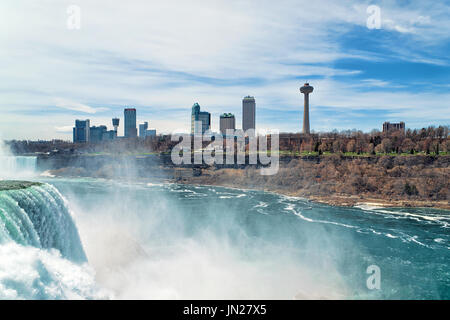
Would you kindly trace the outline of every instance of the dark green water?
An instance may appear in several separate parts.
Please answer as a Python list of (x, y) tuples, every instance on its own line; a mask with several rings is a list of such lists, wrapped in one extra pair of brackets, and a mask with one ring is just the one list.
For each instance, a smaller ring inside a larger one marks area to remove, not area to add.
[[(108, 273), (104, 275), (102, 285), (112, 287), (119, 297), (176, 298), (294, 298), (395, 299), (450, 299), (450, 215), (448, 211), (428, 209), (410, 209), (342, 208), (313, 203), (305, 200), (256, 191), (170, 184), (131, 184), (87, 179), (69, 180), (49, 179), (68, 200), (75, 213), (77, 224), (90, 261), (100, 270), (105, 270), (105, 262), (98, 256), (107, 249), (120, 251), (121, 258), (129, 250), (115, 247), (125, 243), (121, 239), (131, 239), (137, 253), (130, 258), (134, 263), (126, 263), (119, 259), (124, 283), (116, 284), (117, 274), (110, 270), (117, 260), (108, 260)], [(365, 271), (371, 264), (380, 268), (380, 289), (369, 289), (365, 283), (370, 275)], [(113, 236), (107, 241), (98, 237), (111, 229), (121, 229), (122, 236)]]

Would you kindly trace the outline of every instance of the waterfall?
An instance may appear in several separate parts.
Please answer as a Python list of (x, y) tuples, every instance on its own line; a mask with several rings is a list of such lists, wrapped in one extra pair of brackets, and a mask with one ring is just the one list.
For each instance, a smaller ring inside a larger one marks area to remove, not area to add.
[(34, 176), (36, 171), (37, 163), (37, 157), (33, 156), (14, 156), (7, 145), (0, 138), (0, 180), (5, 179), (10, 179), (25, 178)]
[(0, 179), (3, 178), (32, 177), (35, 174), (36, 170), (37, 161), (37, 157), (33, 156), (20, 156), (0, 155)]
[(65, 200), (55, 187), (47, 184), (2, 181), (0, 184), (0, 244), (12, 241), (24, 246), (31, 246), (44, 249), (57, 249), (63, 257), (75, 262), (85, 262), (86, 258), (77, 229), (67, 207)]
[(0, 299), (104, 299), (112, 297), (110, 293), (98, 287), (95, 280), (95, 273), (88, 263), (80, 239), (77, 229), (64, 199), (57, 189), (50, 185), (30, 182), (16, 181), (0, 181)]

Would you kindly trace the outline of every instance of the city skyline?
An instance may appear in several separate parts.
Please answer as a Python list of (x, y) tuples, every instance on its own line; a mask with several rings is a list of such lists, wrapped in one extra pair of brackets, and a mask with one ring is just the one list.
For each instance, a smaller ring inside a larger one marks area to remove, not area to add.
[[(305, 8), (302, 1), (285, 1), (283, 5), (268, 2), (263, 5), (230, 1), (221, 1), (207, 5), (200, 3), (156, 2), (150, 7), (143, 2), (108, 7), (86, 1), (77, 1), (81, 11), (81, 29), (68, 31), (66, 24), (68, 3), (56, 2), (44, 7), (32, 1), (17, 2), (5, 0), (0, 5), (0, 11), (9, 13), (1, 20), (8, 27), (0, 28), (1, 60), (1, 74), (6, 81), (0, 82), (0, 137), (4, 139), (71, 139), (74, 119), (90, 119), (92, 126), (109, 125), (111, 117), (121, 115), (124, 106), (131, 105), (139, 110), (137, 122), (149, 121), (158, 133), (189, 132), (189, 106), (196, 100), (212, 115), (212, 131), (219, 131), (219, 115), (224, 112), (236, 114), (236, 123), (241, 123), (241, 98), (249, 93), (258, 100), (257, 127), (292, 132), (301, 132), (303, 101), (297, 90), (300, 85), (308, 80), (316, 89), (312, 98), (310, 111), (311, 129), (317, 132), (355, 128), (367, 132), (375, 128), (380, 130), (383, 122), (405, 121), (410, 129), (433, 125), (448, 125), (450, 121), (449, 101), (450, 61), (448, 57), (450, 24), (445, 14), (450, 5), (442, 3), (381, 3), (381, 29), (368, 29), (367, 24), (369, 2), (350, 1), (343, 4), (322, 0)], [(192, 19), (193, 14), (202, 14), (203, 19)], [(118, 135), (124, 135), (122, 122)]]
[[(78, 124), (87, 122), (87, 124), (82, 124), (83, 128), (89, 132), (89, 128), (94, 130), (101, 129), (109, 136), (105, 140), (112, 140), (115, 138), (133, 138), (151, 136), (156, 136), (157, 129), (149, 129), (149, 122), (144, 120), (138, 120), (138, 113), (136, 108), (125, 106), (123, 109), (124, 115), (122, 123), (125, 125), (121, 131), (119, 123), (120, 118), (116, 117), (110, 119), (112, 124), (99, 124), (91, 126), (91, 119), (75, 119), (75, 126), (71, 126), (72, 134), (72, 138), (73, 142), (86, 142), (86, 138), (78, 139)], [(202, 133), (208, 130), (215, 133), (225, 133), (223, 128), (238, 129), (244, 129), (244, 123), (245, 113), (248, 112), (248, 106), (245, 102), (250, 98), (252, 102), (253, 111), (246, 116), (254, 119), (255, 113), (255, 98), (251, 96), (245, 96), (242, 100), (243, 103), (241, 116), (242, 124), (241, 128), (237, 127), (235, 123), (237, 117), (233, 114), (229, 112), (219, 113), (218, 125), (213, 125), (212, 114), (204, 110), (199, 113), (207, 115), (208, 120), (208, 124), (203, 124)], [(328, 131), (317, 131), (309, 127), (309, 98), (303, 102), (303, 109), (300, 111), (304, 122), (300, 125), (300, 129), (294, 132), (280, 131), (286, 133), (300, 133), (305, 134), (335, 131), (335, 129)], [(386, 132), (390, 130), (389, 125), (393, 128), (397, 129), (402, 125), (403, 132), (407, 129), (403, 120), (398, 123), (392, 123), (385, 121), (381, 124), (381, 128), (371, 128), (382, 132)], [(192, 135), (194, 108), (196, 107), (200, 110), (200, 105), (196, 101), (191, 108), (190, 120), (190, 132)], [(127, 130), (126, 126), (127, 120), (127, 114), (132, 111), (132, 120), (129, 128), (134, 132), (131, 136), (126, 134)], [(224, 124), (222, 120), (229, 117), (233, 117), (233, 123)], [(300, 89), (301, 94), (303, 94), (302, 89), (309, 86), (309, 83), (305, 83)], [(169, 132), (168, 134), (177, 133), (190, 133), (186, 132), (179, 131), (177, 132)], [(261, 130), (265, 132), (267, 128), (260, 128), (255, 131)], [(355, 130), (362, 131), (361, 129), (353, 128), (349, 130)], [(420, 128), (414, 128), (408, 127), (408, 129), (422, 129)], [(163, 131), (159, 134), (166, 134), (168, 133)], [(308, 123), (305, 130), (305, 121)], [(196, 121), (202, 122), (204, 120), (201, 119)], [(123, 135), (118, 134), (122, 131)], [(212, 129), (218, 127), (218, 130)]]
[[(90, 127), (90, 119), (83, 120), (76, 119), (73, 129), (73, 143), (79, 143), (107, 141), (111, 141), (117, 138), (136, 138), (157, 137), (156, 129), (149, 129), (149, 125), (148, 120), (138, 124), (136, 120), (138, 114), (136, 108), (124, 107), (124, 121), (125, 125), (124, 132), (124, 136), (118, 136), (119, 118), (112, 118), (113, 130), (107, 130), (108, 126), (104, 125)], [(250, 96), (245, 96), (242, 101), (242, 128), (236, 127), (236, 118), (234, 114), (227, 112), (221, 114), (219, 118), (219, 132), (215, 132), (211, 130), (211, 114), (205, 110), (201, 111), (201, 107), (196, 101), (191, 108), (191, 130), (190, 134), (204, 134), (207, 130), (216, 134), (220, 133), (226, 136), (227, 130), (238, 130), (242, 129), (245, 132), (250, 129), (255, 130), (255, 98)], [(314, 88), (307, 83), (299, 89), (304, 96), (304, 102), (302, 132), (303, 135), (308, 135), (315, 132), (311, 132), (309, 124), (309, 100), (308, 95), (313, 92)], [(382, 123), (382, 132), (386, 132), (400, 130), (406, 133), (406, 127), (404, 122), (394, 123), (387, 122)], [(134, 131), (135, 135), (127, 135), (126, 131)], [(262, 132), (266, 131), (263, 128)], [(127, 122), (129, 128), (127, 129)]]

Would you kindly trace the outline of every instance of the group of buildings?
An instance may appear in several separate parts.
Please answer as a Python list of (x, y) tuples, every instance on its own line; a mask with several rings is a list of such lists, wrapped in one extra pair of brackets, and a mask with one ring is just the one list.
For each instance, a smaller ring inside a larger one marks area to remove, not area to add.
[[(118, 137), (118, 130), (120, 118), (112, 118), (113, 130), (108, 130), (105, 125), (97, 126), (90, 126), (90, 120), (76, 120), (73, 130), (73, 143), (95, 143), (105, 141), (109, 141), (120, 138), (134, 138), (138, 137), (143, 138), (156, 136), (156, 130), (149, 129), (148, 122), (143, 122), (137, 129), (136, 108), (126, 108), (124, 111), (124, 137)], [(211, 113), (201, 110), (200, 106), (197, 102), (192, 106), (191, 123), (191, 134), (202, 134), (211, 129)], [(242, 102), (242, 128), (245, 132), (249, 129), (256, 129), (255, 123), (256, 107), (255, 98), (250, 96), (245, 96)], [(224, 136), (228, 129), (232, 130), (236, 130), (236, 123), (235, 116), (231, 113), (225, 113), (220, 116), (220, 131)]]
[[(90, 120), (76, 120), (73, 130), (73, 139), (74, 143), (97, 142), (113, 140), (119, 138), (137, 138), (138, 134), (135, 108), (126, 108), (124, 111), (124, 137), (118, 137), (117, 132), (119, 126), (120, 120), (117, 118), (112, 119), (114, 130), (107, 130), (107, 127), (103, 125), (90, 127)], [(211, 129), (211, 114), (205, 111), (201, 111), (201, 107), (197, 102), (192, 106), (191, 121), (191, 135), (202, 134)], [(256, 130), (256, 107), (255, 98), (251, 96), (245, 96), (242, 101), (242, 129), (244, 132), (250, 129)], [(315, 89), (306, 82), (299, 90), (304, 96), (303, 129), (303, 134), (310, 134), (309, 105), (309, 96)], [(228, 130), (236, 130), (236, 120), (234, 114), (230, 113), (224, 113), (220, 115), (220, 133), (225, 135)], [(405, 122), (395, 123), (384, 122), (383, 125), (383, 132), (386, 132), (398, 130), (405, 131)], [(139, 137), (143, 138), (156, 136), (156, 130), (152, 129), (148, 130), (148, 122), (139, 125)]]
[[(202, 134), (211, 129), (211, 113), (204, 111), (200, 111), (200, 106), (197, 102), (192, 106), (191, 123), (191, 134)], [(256, 129), (256, 107), (255, 98), (250, 96), (243, 97), (242, 106), (242, 127), (243, 131), (247, 131), (249, 129)], [(227, 130), (236, 130), (236, 120), (234, 114), (230, 113), (223, 113), (220, 117), (219, 125), (221, 134), (225, 135)]]
[[(118, 137), (118, 129), (120, 122), (119, 118), (112, 118), (113, 130), (107, 130), (107, 126), (103, 125), (99, 126), (90, 126), (90, 120), (75, 120), (75, 126), (73, 129), (73, 143), (96, 143), (104, 141), (109, 141), (120, 138), (136, 138), (138, 135), (136, 115), (136, 108), (126, 108), (124, 111), (124, 137)], [(139, 125), (139, 137), (143, 138), (151, 136), (156, 136), (156, 130), (148, 130), (148, 122)]]

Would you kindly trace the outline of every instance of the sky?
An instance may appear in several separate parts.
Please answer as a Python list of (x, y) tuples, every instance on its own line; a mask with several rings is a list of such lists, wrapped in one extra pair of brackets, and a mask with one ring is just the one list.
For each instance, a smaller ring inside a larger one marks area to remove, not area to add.
[[(269, 0), (248, 1), (227, 0), (191, 1), (115, 0), (1, 0), (0, 5), (0, 137), (4, 139), (71, 139), (75, 119), (90, 119), (93, 125), (106, 125), (112, 130), (111, 117), (122, 118), (118, 134), (123, 134), (123, 108), (132, 106), (137, 109), (138, 123), (146, 121), (160, 133), (185, 132), (190, 131), (190, 114), (192, 105), (198, 101), (203, 111), (212, 112), (212, 131), (218, 131), (220, 113), (235, 113), (237, 126), (241, 128), (242, 98), (250, 94), (256, 98), (256, 124), (258, 129), (277, 129), (283, 132), (298, 132), (302, 130), (303, 102), (299, 89), (307, 80), (314, 88), (310, 101), (311, 129), (315, 132), (352, 129), (367, 131), (382, 128), (383, 121), (404, 122), (409, 129), (450, 124), (450, 1), (423, 1), (399, 0), (395, 1)], [(371, 4), (378, 7), (380, 20), (370, 8)]]

